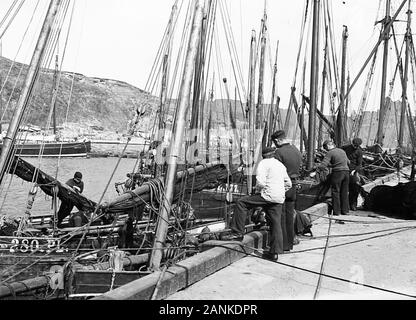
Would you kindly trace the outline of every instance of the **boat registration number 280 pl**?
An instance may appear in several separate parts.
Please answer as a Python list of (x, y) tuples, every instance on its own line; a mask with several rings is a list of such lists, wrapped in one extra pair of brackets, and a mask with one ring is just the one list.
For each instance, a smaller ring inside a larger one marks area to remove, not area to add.
[(0, 237), (0, 248), (2, 252), (7, 251), (11, 253), (53, 253), (51, 252), (62, 253), (66, 251), (61, 247), (61, 240), (57, 238), (43, 238), (11, 237)]

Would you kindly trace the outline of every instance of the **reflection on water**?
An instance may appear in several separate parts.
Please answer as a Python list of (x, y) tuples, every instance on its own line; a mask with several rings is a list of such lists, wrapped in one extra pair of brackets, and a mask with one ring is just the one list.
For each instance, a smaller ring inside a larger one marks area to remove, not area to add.
[[(119, 158), (94, 158), (90, 159), (70, 158), (61, 159), (58, 166), (58, 159), (48, 158), (44, 158), (40, 167), (43, 171), (52, 176), (56, 176), (60, 182), (64, 183), (71, 178), (76, 171), (83, 172), (83, 180), (85, 185), (83, 194), (90, 199), (97, 202), (99, 201), (104, 191)], [(0, 196), (0, 214), (13, 215), (22, 215), (25, 211), (27, 203), (27, 199), (31, 184), (23, 181), (17, 177), (8, 175)], [(114, 185), (116, 182), (125, 181), (127, 172), (132, 172), (136, 163), (136, 159), (122, 159), (118, 168), (110, 182), (108, 189), (104, 196), (103, 201), (108, 201), (117, 196)], [(39, 190), (32, 211), (32, 215), (47, 214), (51, 212), (52, 203), (52, 199)], [(38, 167), (40, 161), (36, 158), (25, 158), (25, 160)]]

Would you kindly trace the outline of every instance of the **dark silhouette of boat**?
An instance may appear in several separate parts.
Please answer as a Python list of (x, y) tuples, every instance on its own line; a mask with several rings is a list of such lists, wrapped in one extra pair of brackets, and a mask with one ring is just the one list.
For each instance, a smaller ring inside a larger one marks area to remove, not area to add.
[(16, 144), (16, 154), (20, 156), (27, 157), (37, 157), (41, 155), (45, 157), (86, 157), (91, 151), (91, 141), (75, 141), (73, 142), (48, 142), (38, 143), (34, 142), (21, 144)]

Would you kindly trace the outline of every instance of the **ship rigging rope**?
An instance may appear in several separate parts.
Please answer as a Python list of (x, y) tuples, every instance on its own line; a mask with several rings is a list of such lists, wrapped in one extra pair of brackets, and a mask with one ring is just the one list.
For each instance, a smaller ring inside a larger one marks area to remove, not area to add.
[[(191, 2), (188, 2), (188, 6), (185, 20), (184, 25), (184, 29), (182, 33), (180, 44), (172, 77), (172, 82), (168, 93), (166, 102), (168, 101), (172, 101), (173, 93), (177, 83), (178, 79), (178, 74), (183, 68), (183, 65), (181, 65), (181, 60), (185, 47), (185, 42), (188, 37), (189, 30), (190, 26), (191, 14)], [(162, 41), (161, 47), (164, 41), (168, 44), (164, 54), (168, 54), (169, 63), (168, 68), (169, 70), (172, 53), (172, 40), (174, 36), (174, 30), (176, 29), (176, 25), (179, 18), (179, 13), (176, 16), (176, 20), (173, 27), (171, 29), (171, 33), (170, 37)], [(151, 73), (149, 77), (148, 84), (146, 83), (147, 91), (154, 92), (150, 88), (154, 88), (155, 84), (151, 85), (150, 83), (155, 75), (152, 73), (156, 73), (156, 65), (152, 69)], [(165, 120), (167, 113), (169, 115), (170, 103), (166, 103), (162, 114), (160, 118)], [(154, 119), (153, 127), (153, 140), (157, 140), (154, 137), (155, 136), (154, 132), (158, 121), (157, 115)], [(183, 2), (182, 0), (179, 12), (180, 12), (182, 8)], [(161, 70), (162, 66), (158, 67), (158, 69)], [(177, 114), (174, 114), (175, 119)], [(162, 142), (166, 140), (163, 138)], [(167, 128), (162, 129), (165, 131)], [(167, 31), (169, 28), (168, 24)], [(154, 62), (157, 64), (157, 61)], [(182, 68), (180, 71), (179, 68)], [(177, 10), (176, 8), (173, 10)]]
[[(403, 79), (403, 74), (402, 63), (400, 58), (404, 49), (405, 41), (403, 42), (399, 53), (395, 34), (393, 25), (391, 28), (392, 30), (393, 36), (396, 55), (397, 61), (393, 78), (390, 82), (389, 93), (385, 100), (385, 112), (384, 117), (380, 126), (384, 128), (386, 122), (387, 124), (391, 116), (392, 105), (393, 105), (391, 98), (394, 89), (394, 85), (396, 81), (397, 74), (399, 71), (401, 82)], [(397, 117), (396, 110), (393, 110), (396, 117), (395, 125), (397, 137), (399, 136), (399, 127), (397, 121)]]
[[(401, 227), (403, 228), (397, 227), (399, 228), (393, 228), (392, 227), (391, 232), (362, 239), (346, 242), (333, 245), (329, 246), (329, 248), (333, 248), (340, 247), (352, 244), (363, 242), (374, 239), (381, 238), (400, 233), (416, 229), (416, 227)], [(292, 254), (296, 254), (313, 251), (320, 250), (324, 249), (326, 247), (315, 247), (313, 248), (299, 250), (291, 252)], [(389, 231), (390, 229), (386, 229), (388, 230), (382, 230), (375, 232), (363, 233), (362, 235), (368, 235), (385, 232), (385, 231)], [(361, 235), (359, 235), (355, 234), (351, 235), (342, 235), (342, 237), (351, 236), (357, 237)]]
[[(32, 263), (28, 265), (24, 268), (20, 270), (13, 275), (10, 276), (6, 279), (1, 281), (5, 282), (9, 281), (38, 263), (53, 253), (60, 249), (57, 247), (52, 249), (52, 250), (36, 260)], [(61, 242), (61, 246), (65, 244), (70, 240), (77, 235), (78, 235), (81, 230), (86, 229), (87, 225), (85, 225), (65, 235), (60, 238)], [(13, 268), (40, 251), (42, 249), (40, 246), (39, 248), (35, 250), (26, 256), (21, 259), (13, 265), (12, 265), (5, 269), (0, 274), (0, 276), (5, 276), (6, 272)], [(95, 221), (105, 215), (103, 214), (101, 215), (96, 217), (94, 221)]]
[(289, 101), (289, 104), (285, 120), (284, 129), (285, 131), (289, 131), (290, 122), (291, 114), (291, 110), (294, 103), (293, 96), (294, 98), (296, 93), (292, 91), (296, 89), (297, 77), (299, 66), (300, 58), (303, 46), (303, 41), (305, 34), (305, 29), (307, 21), (308, 16), (309, 0), (305, 1), (304, 14), (302, 17), (301, 29), (299, 39), (299, 43), (297, 57), (295, 67), (295, 72), (291, 88), (293, 95), (291, 93), (291, 97)]
[[(19, 270), (18, 272), (4, 280), (2, 281), (6, 282), (10, 281), (12, 279), (23, 272), (29, 269), (34, 265), (41, 261), (48, 256), (58, 250), (58, 248), (54, 248), (48, 253), (47, 253), (42, 257), (41, 257), (23, 269)], [(87, 225), (85, 225), (67, 234), (60, 238), (62, 240), (67, 237), (69, 238), (61, 242), (61, 246), (68, 242), (71, 239), (75, 236), (78, 235), (81, 230), (86, 229)], [(42, 248), (40, 247), (23, 258), (13, 265), (5, 269), (0, 275), (5, 275), (7, 271), (14, 267), (18, 265), (23, 261), (32, 256), (41, 250)], [(101, 218), (104, 214), (97, 216), (94, 221), (95, 221)]]
[[(164, 54), (170, 51), (169, 47), (171, 43), (171, 39), (173, 38), (174, 29), (175, 30), (179, 15), (177, 12), (178, 0), (176, 0), (173, 6), (170, 18), (168, 24), (165, 29), (165, 31), (160, 44), (154, 61), (151, 69), (149, 77), (145, 86), (145, 91), (150, 91), (150, 88), (154, 87), (154, 82), (156, 81), (154, 78), (157, 73), (156, 69), (159, 69), (163, 59)], [(183, 5), (183, 1), (180, 2), (179, 14)]]
[[(0, 41), (14, 20), (16, 16), (19, 12), (23, 5), (25, 1), (26, 0), (22, 0), (11, 18), (8, 23), (5, 27), (3, 31), (0, 35)], [(11, 7), (9, 9), (2, 21), (0, 23), (0, 28), (2, 28), (4, 23), (7, 19), (10, 13), (10, 9), (11, 11), (13, 6), (14, 7), (17, 1), (15, 0)]]
[[(196, 180), (196, 174), (194, 174), (192, 178), (192, 184), (190, 196), (189, 201), (189, 209), (191, 209), (191, 203), (193, 198), (195, 182)], [(188, 228), (189, 221), (191, 217), (189, 213), (188, 215), (187, 213), (186, 218), (185, 230), (189, 229)]]
[[(72, 77), (71, 84), (69, 92), (68, 101), (66, 109), (65, 118), (65, 123), (67, 123), (69, 118), (69, 113), (71, 105), (75, 80), (75, 72), (76, 71), (72, 72)], [(55, 175), (55, 179), (57, 180), (59, 172), (60, 164), (62, 159), (59, 156), (58, 161)], [(76, 61), (78, 61), (79, 56), (80, 44), (82, 36), (79, 37), (79, 42), (77, 51), (76, 56)], [(60, 149), (60, 154), (62, 153), (62, 149)], [(71, 24), (72, 22), (72, 16), (71, 18)], [(73, 6), (73, 10), (74, 12), (74, 8)], [(61, 68), (62, 70), (62, 66), (61, 64)], [(72, 11), (71, 16), (73, 13)], [(83, 31), (82, 29), (81, 32)], [(61, 147), (62, 148), (63, 144)]]
[[(194, 97), (194, 101), (196, 102), (198, 97), (200, 102), (195, 105), (200, 109), (197, 113), (191, 117), (192, 120), (191, 129), (198, 128), (200, 129), (204, 127), (204, 121), (205, 105), (207, 98), (207, 90), (211, 68), (211, 63), (214, 40), (215, 30), (217, 26), (217, 13), (218, 1), (213, 1), (208, 8), (208, 15), (206, 19), (205, 25), (208, 25), (203, 30), (201, 42), (201, 57), (199, 63), (198, 69), (201, 69), (198, 86), (198, 90), (195, 90), (194, 95), (199, 95)], [(204, 138), (201, 130), (199, 129), (197, 139), (202, 142)], [(192, 118), (198, 116), (194, 122)]]
[(83, 242), (92, 223), (94, 219), (97, 214), (101, 204), (107, 191), (112, 180), (119, 166), (128, 146), (129, 146), (132, 137), (128, 137), (127, 141), (124, 147), (114, 168), (102, 194), (98, 202), (94, 211), (91, 216), (90, 220), (86, 226), (87, 226), (84, 231), (82, 236), (76, 249), (73, 256), (75, 256)]
[[(211, 65), (211, 60), (213, 56), (214, 38), (215, 34), (215, 30), (217, 26), (217, 13), (216, 15), (218, 5), (218, 1), (215, 1), (210, 8), (208, 32), (207, 35), (205, 47), (205, 56), (207, 61), (206, 63), (207, 67), (204, 76), (204, 86), (201, 91), (203, 92), (202, 96), (201, 117), (200, 115), (201, 122), (200, 126), (204, 127), (203, 119), (204, 119), (205, 104), (207, 100), (207, 91), (209, 96), (210, 94), (207, 89), (209, 84), (209, 77)], [(202, 141), (206, 137), (202, 137)], [(200, 133), (202, 136), (202, 129)], [(208, 131), (211, 128), (207, 128)], [(208, 143), (207, 141), (204, 143)]]
[[(6, 190), (1, 207), (0, 208), (0, 212), (3, 207), (7, 198), (10, 187), (14, 178), (14, 175), (11, 175), (8, 186), (7, 186)], [(13, 161), (11, 161), (7, 164), (6, 171), (4, 172), (14, 173), (17, 167), (17, 162), (13, 171), (11, 169)], [(17, 141), (22, 140), (22, 136), (25, 135), (24, 141), (25, 140), (26, 140), (28, 133), (18, 132), (17, 135), (16, 139)], [(17, 149), (14, 149), (11, 155), (11, 159), (13, 159), (17, 154), (20, 156), (22, 152), (22, 150), (20, 150), (19, 155)], [(32, 110), (30, 110), (24, 114), (23, 117), (22, 121), (26, 121), (26, 120), (31, 114)], [(0, 187), (0, 194), (3, 194), (5, 181), (3, 182)], [(31, 96), (29, 100), (29, 104), (30, 103), (34, 100), (33, 96)], [(18, 78), (16, 81), (16, 85), (18, 83), (17, 82)], [(22, 70), (21, 68), (20, 73)]]
[[(22, 40), (19, 48), (18, 51), (19, 52), (24, 39), (30, 26), (37, 7), (39, 3), (39, 0), (33, 13), (30, 21), (27, 28)], [(11, 93), (9, 100), (3, 113), (2, 118), (3, 119), (9, 105), (10, 105), (11, 97), (13, 96)], [(18, 79), (22, 71), (23, 67), (23, 64), (22, 67), (16, 80), (15, 87), (13, 88), (13, 92), (14, 91), (17, 85)], [(29, 113), (31, 112), (29, 112), (25, 114), (25, 115), (22, 120), (22, 123), (26, 122), (23, 119), (27, 119), (29, 117)], [(9, 75), (12, 69), (15, 62), (14, 61), (9, 71)], [(4, 82), (2, 89), (3, 91), (6, 82)], [(30, 97), (31, 101), (33, 100), (33, 96)], [(37, 74), (37, 78), (39, 78), (39, 74)], [(37, 86), (40, 86), (38, 85), (40, 84), (36, 83)], [(17, 56), (18, 52), (16, 55)]]
[[(305, 129), (305, 125), (304, 121), (305, 119), (301, 116), (305, 111), (305, 101), (304, 96), (306, 96), (306, 70), (308, 57), (309, 47), (309, 41), (307, 41), (304, 50), (303, 54), (303, 58), (301, 62), (302, 75), (300, 80), (301, 82), (300, 87), (301, 85), (301, 90), (297, 98), (295, 92), (293, 92), (293, 99), (297, 99), (297, 104), (298, 104), (296, 112), (296, 122), (299, 126), (295, 126), (295, 131), (292, 140), (294, 144), (299, 130), (301, 131), (300, 144), (302, 147), (303, 143), (303, 133)], [(310, 34), (310, 31), (312, 27), (312, 19), (309, 19), (306, 35)], [(292, 112), (288, 112), (287, 116), (290, 120), (291, 113)], [(293, 106), (295, 106), (295, 100), (293, 100)], [(288, 127), (288, 131), (290, 131)], [(296, 89), (296, 82), (295, 87)]]
[[(164, 221), (170, 226), (180, 232), (182, 232), (183, 231), (179, 229), (167, 219), (166, 219), (159, 215), (159, 214), (158, 210), (152, 207), (152, 205), (139, 195), (136, 195), (135, 193), (135, 197), (139, 198), (142, 202), (143, 203), (147, 206), (148, 206), (150, 210), (151, 210), (159, 217)], [(120, 205), (116, 205), (114, 207), (116, 208)]]
[[(340, 82), (339, 77), (338, 70), (337, 66), (339, 65), (337, 60), (335, 39), (334, 26), (333, 22), (331, 18), (333, 16), (332, 9), (332, 2), (327, 0), (327, 1), (323, 2), (327, 5), (326, 6), (325, 14), (326, 12), (327, 23), (329, 27), (329, 37), (331, 45), (330, 46), (332, 55), (333, 67), (334, 65), (333, 71), (335, 87), (336, 92), (339, 92), (339, 86)], [(340, 96), (338, 94), (338, 100), (340, 100)]]
[[(32, 90), (30, 94), (30, 99), (28, 105), (30, 105), (34, 99), (34, 97), (31, 93), (37, 90), (35, 89), (40, 87), (40, 83), (37, 81), (40, 77), (39, 73), (37, 73), (35, 82), (35, 86)], [(26, 112), (22, 119), (21, 123), (26, 123), (26, 121), (29, 117), (31, 113), (31, 109), (30, 111)], [(33, 176), (32, 183), (37, 180), (39, 172), (39, 171), (36, 170), (34, 175)], [(44, 145), (42, 143), (40, 153), (39, 155), (40, 159), (44, 149)], [(51, 43), (51, 36), (48, 40), (47, 49), (46, 48), (47, 51)], [(18, 139), (16, 140), (26, 141), (28, 133), (27, 131), (25, 139)], [(41, 63), (43, 64), (45, 60), (45, 54), (42, 58), (42, 62)], [(11, 161), (7, 169), (9, 173), (10, 171)], [(13, 159), (16, 153), (16, 150), (14, 150), (14, 153), (11, 158)], [(54, 22), (54, 25), (58, 23), (56, 18)], [(10, 187), (13, 177), (12, 177), (10, 181), (9, 187)], [(3, 204), (2, 203), (2, 207), (6, 199), (5, 197)], [(40, 162), (39, 165), (39, 169), (41, 165), (41, 163)], [(63, 18), (61, 22), (63, 25)], [(18, 78), (15, 82), (17, 83)], [(67, 11), (65, 9), (64, 12), (66, 12)], [(69, 5), (69, 1), (67, 4)], [(52, 29), (52, 33), (53, 35), (53, 31)], [(63, 15), (65, 16), (66, 13)], [(33, 14), (32, 17), (33, 19)], [(56, 47), (56, 42), (55, 45)], [(10, 103), (10, 98), (9, 101)]]
[(412, 223), (416, 223), (416, 221), (411, 221), (409, 222), (408, 220), (400, 221), (369, 221), (371, 220), (364, 221), (360, 221), (347, 219), (341, 218), (328, 217), (324, 215), (320, 215), (311, 213), (305, 213), (305, 214), (319, 218), (324, 219), (336, 221), (349, 222), (349, 223), (366, 224), (400, 224), (405, 223), (407, 224)]
[(378, 49), (374, 55), (371, 66), (368, 73), (361, 100), (359, 105), (359, 109), (356, 117), (353, 122), (353, 127), (351, 139), (359, 136), (363, 124), (364, 118), (364, 112), (366, 111), (369, 101), (369, 97), (372, 87), (374, 80), (374, 72), (377, 59)]
[(226, 36), (226, 40), (231, 62), (232, 67), (239, 95), (241, 101), (241, 89), (244, 98), (247, 99), (247, 91), (244, 85), (243, 75), (240, 62), (237, 51), (236, 44), (234, 39), (234, 35), (231, 26), (231, 22), (230, 15), (228, 11), (227, 7), (222, 0), (218, 0), (220, 1), (220, 9), (224, 30)]
[[(33, 19), (37, 10), (40, 0), (37, 0), (36, 6), (35, 7), (33, 11), (21, 40), (15, 56), (12, 62), (8, 71), (5, 79), (3, 79), (2, 84), (0, 91), (0, 95), (2, 95), (7, 82), (15, 64), (16, 64), (16, 60), (19, 54), (31, 25), (32, 25)], [(20, 69), (20, 70), (17, 76), (11, 93), (1, 116), (1, 121), (3, 121), (8, 108), (9, 108), (11, 101), (12, 98), (17, 86), (18, 82), (23, 70), (24, 66), (25, 65), (21, 64)]]
[(136, 255), (138, 255), (142, 250), (146, 241), (146, 236), (147, 236), (150, 225), (151, 220), (149, 216), (148, 223), (146, 225), (144, 232), (142, 233), (143, 235), (143, 239), (139, 247), (136, 251)]
[[(49, 114), (46, 126), (47, 130), (49, 130), (51, 126), (52, 118), (61, 82), (62, 72), (62, 65), (66, 55), (66, 51), (69, 37), (72, 25), (75, 2), (73, 2), (71, 15), (69, 20), (69, 24), (65, 41), (63, 55), (62, 53), (61, 64), (58, 73), (56, 76), (56, 83), (54, 83), (55, 87), (53, 89), (53, 95), (51, 101)], [(64, 22), (70, 2), (68, 1), (64, 11), (62, 19), (61, 24), (58, 29), (55, 47), (56, 47), (59, 40), (60, 35), (62, 27), (62, 25)], [(40, 168), (43, 157), (43, 154), (46, 146), (45, 142), (45, 138), (44, 136), (41, 145), (41, 149), (39, 155), (39, 166)], [(60, 160), (63, 146), (61, 142), (58, 161)], [(54, 47), (51, 51), (51, 58), (55, 49)], [(59, 166), (57, 166), (57, 173), (58, 175)]]
[[(249, 253), (244, 249), (240, 249), (232, 248), (228, 246), (224, 245), (215, 244), (214, 247), (220, 247), (225, 249), (234, 251), (240, 253), (242, 253), (248, 256), (264, 260), (283, 266), (305, 272), (317, 275), (331, 279), (341, 281), (341, 282), (352, 283), (350, 280), (343, 278), (331, 275), (325, 274), (308, 269), (285, 263), (277, 261), (271, 261), (265, 258), (260, 257), (253, 253)], [(380, 291), (390, 293), (398, 295), (412, 298), (416, 298), (416, 295), (412, 295), (401, 292), (396, 291), (383, 288), (363, 283), (355, 283), (360, 286)], [(249, 246), (242, 244), (238, 244), (242, 247), (255, 251), (259, 251), (259, 249), (254, 247)]]
[[(11, 184), (12, 184), (14, 177), (12, 174), (9, 180), (9, 183), (4, 194), (3, 200), (1, 205), (0, 208), (0, 212), (1, 212), (3, 208), (9, 193)], [(11, 161), (7, 164), (6, 171), (7, 172), (11, 173), (13, 172), (14, 173), (17, 167), (17, 162), (12, 172), (11, 168), (13, 161)], [(0, 186), (0, 194), (3, 194), (5, 187), (5, 180)], [(17, 140), (21, 140), (21, 137), (25, 134), (22, 132), (18, 132), (16, 141)], [(29, 117), (31, 113), (30, 109), (23, 117), (23, 121)], [(17, 149), (14, 149), (12, 154), (11, 155), (11, 159), (12, 159), (16, 156), (18, 152)], [(30, 97), (29, 103), (33, 102), (33, 97), (34, 96)], [(25, 139), (27, 138), (28, 132), (26, 132), (25, 135)], [(22, 151), (22, 149), (19, 153), (19, 157), (21, 155)]]
[[(352, 237), (358, 237), (366, 235), (370, 235), (389, 231), (404, 230), (410, 229), (414, 229), (416, 226), (400, 226), (398, 227), (378, 230), (376, 231), (372, 231), (359, 233), (343, 234), (333, 234), (329, 237), (331, 238), (335, 238)], [(325, 238), (327, 238), (327, 235), (323, 236), (313, 236), (309, 238), (312, 240), (317, 240)], [(290, 252), (293, 253), (295, 252)]]
[[(322, 260), (319, 275), (319, 276), (316, 288), (313, 299), (315, 300), (318, 298), (321, 286), (322, 280), (322, 275), (324, 274), (324, 270), (325, 266), (327, 252), (329, 247), (329, 242), (331, 234), (332, 221), (330, 218), (328, 225), (328, 230), (326, 238), (326, 242), (322, 258)], [(331, 212), (331, 219), (333, 216), (333, 209)]]
[(0, 23), (0, 28), (4, 26), (3, 25), (6, 21), (16, 5), (18, 1), (19, 0), (14, 0), (12, 4), (10, 6), (4, 17), (2, 19)]
[(170, 266), (176, 264), (178, 259), (179, 259), (188, 252), (186, 251), (182, 251), (184, 252), (181, 252), (174, 257), (165, 262), (165, 264), (160, 274), (154, 290), (150, 300), (156, 300), (157, 296), (158, 293), (161, 286), (162, 281), (167, 270)]
[[(181, 181), (181, 185), (180, 190), (182, 190), (182, 193), (179, 198), (180, 198), (178, 205), (178, 210), (176, 211), (180, 212), (182, 209), (182, 205), (183, 205), (186, 193), (185, 191), (189, 174), (186, 174), (182, 176)], [(179, 217), (174, 213), (176, 213), (175, 210), (171, 210), (176, 221), (179, 227), (183, 232), (184, 230), (180, 223)], [(188, 173), (189, 165), (189, 163), (186, 163), (185, 170), (186, 173)], [(185, 150), (187, 149), (186, 147)]]

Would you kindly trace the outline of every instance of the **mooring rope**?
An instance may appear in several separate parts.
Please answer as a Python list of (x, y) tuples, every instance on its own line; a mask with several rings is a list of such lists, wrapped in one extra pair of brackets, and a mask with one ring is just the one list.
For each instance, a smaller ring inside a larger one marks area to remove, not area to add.
[[(313, 299), (316, 300), (318, 297), (321, 285), (322, 279), (322, 274), (324, 274), (324, 269), (326, 260), (326, 256), (329, 246), (329, 242), (331, 233), (332, 219), (329, 220), (329, 221), (325, 247), (324, 250), (321, 265), (320, 269), (320, 273), (317, 284)], [(333, 216), (333, 211), (331, 211), (331, 219)]]

